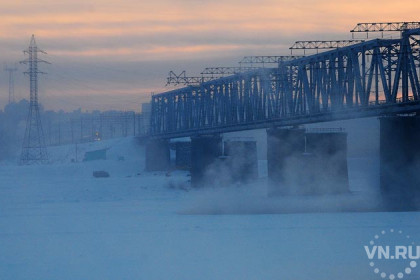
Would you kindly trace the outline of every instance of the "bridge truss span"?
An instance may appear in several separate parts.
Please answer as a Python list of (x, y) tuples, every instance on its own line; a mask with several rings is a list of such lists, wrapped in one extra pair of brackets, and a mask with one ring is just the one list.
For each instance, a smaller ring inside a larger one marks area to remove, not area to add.
[(420, 29), (412, 29), (403, 32), (400, 39), (375, 39), (309, 56), (284, 61), (275, 68), (260, 68), (213, 80), (152, 96), (151, 134), (156, 137), (178, 137), (206, 133), (217, 133), (267, 127), (275, 125), (296, 125), (320, 121), (355, 118), (392, 113), (402, 113), (420, 110), (420, 86), (419, 82), (420, 66), (419, 52), (420, 48)]

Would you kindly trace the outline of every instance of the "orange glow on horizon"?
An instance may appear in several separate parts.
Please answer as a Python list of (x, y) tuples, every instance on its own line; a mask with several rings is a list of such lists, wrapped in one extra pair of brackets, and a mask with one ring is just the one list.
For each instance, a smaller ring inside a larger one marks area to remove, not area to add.
[[(207, 63), (235, 63), (246, 55), (290, 55), (289, 47), (297, 40), (316, 40), (351, 39), (350, 30), (359, 22), (418, 21), (418, 0), (403, 0), (398, 2), (387, 0), (355, 0), (351, 1), (313, 0), (247, 0), (203, 1), (181, 0), (177, 1), (161, 0), (148, 1), (128, 0), (121, 1), (109, 0), (43, 0), (41, 4), (36, 2), (17, 0), (2, 3), (0, 15), (0, 56), (4, 55), (2, 61), (12, 63), (23, 60), (22, 50), (27, 48), (31, 34), (35, 34), (40, 48), (48, 52), (50, 56), (44, 57), (62, 70), (68, 68), (71, 76), (73, 70), (76, 78), (85, 81), (71, 80), (68, 89), (63, 89), (63, 96), (98, 94), (109, 94), (117, 92), (127, 95), (152, 91), (157, 92), (164, 90), (159, 81), (165, 82), (165, 74), (170, 70), (189, 69), (193, 60), (197, 69), (200, 61)], [(92, 77), (89, 71), (102, 71), (102, 63), (113, 69), (114, 65), (123, 69), (128, 63), (132, 68), (126, 72), (135, 71), (136, 77), (126, 81), (124, 75), (117, 76), (106, 73)], [(57, 70), (56, 76), (52, 70), (47, 77), (48, 94), (52, 93), (51, 89), (54, 78), (57, 92), (53, 96), (58, 97), (63, 83), (69, 77)], [(69, 64), (77, 65), (85, 64), (89, 65), (89, 70), (81, 69), (74, 70)], [(159, 61), (159, 65), (149, 72), (140, 67), (146, 68)], [(49, 73), (48, 67), (43, 65), (42, 69)], [(87, 75), (79, 77), (78, 71)], [(56, 77), (59, 73), (67, 78)], [(134, 68), (133, 64), (139, 64), (138, 69)], [(2, 91), (8, 92), (3, 85)]]
[[(255, 37), (273, 32), (273, 36), (300, 34), (342, 32), (344, 37), (349, 36), (348, 32), (357, 22), (366, 21), (391, 21), (412, 20), (417, 17), (417, 1), (405, 1), (404, 5), (396, 5), (394, 1), (363, 1), (359, 0), (349, 1), (304, 0), (300, 1), (282, 0), (278, 1), (270, 0), (241, 2), (243, 1), (233, 0), (221, 2), (204, 2), (196, 3), (189, 1), (181, 1), (175, 5), (170, 1), (157, 0), (151, 3), (144, 3), (136, 1), (126, 1), (122, 3), (111, 1), (76, 1), (64, 0), (59, 6), (55, 1), (47, 0), (45, 4), (51, 4), (53, 11), (49, 12), (42, 10), (31, 12), (32, 4), (28, 4), (28, 11), (21, 7), (20, 0), (16, 4), (10, 3), (5, 4), (3, 8), (4, 12), (0, 12), (0, 38), (17, 38), (23, 34), (30, 34), (34, 33), (43, 38), (54, 40), (76, 38), (92, 38), (133, 37), (144, 35), (153, 35), (180, 34), (185, 37), (200, 38), (202, 32), (211, 39), (211, 35), (215, 35), (219, 32), (229, 34), (233, 37), (246, 37), (248, 32), (256, 32)], [(64, 8), (81, 5), (80, 9), (67, 9)], [(193, 52), (196, 44), (191, 44)]]

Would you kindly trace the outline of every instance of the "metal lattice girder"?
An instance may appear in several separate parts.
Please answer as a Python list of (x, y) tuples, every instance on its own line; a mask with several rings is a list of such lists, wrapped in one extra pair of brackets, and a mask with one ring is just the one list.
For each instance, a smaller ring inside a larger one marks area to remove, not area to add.
[[(391, 103), (401, 100), (406, 103), (409, 99), (418, 100), (420, 95), (418, 77), (418, 69), (414, 62), (418, 52), (413, 51), (413, 42), (407, 32), (403, 34), (403, 38), (391, 40), (373, 40), (366, 42), (294, 61), (284, 63), (283, 66), (287, 68), (298, 68), (297, 81), (297, 86), (290, 89), (294, 95), (306, 96), (310, 102), (297, 105), (305, 107), (301, 110), (306, 110), (305, 105), (310, 112), (311, 105), (317, 111), (320, 107), (324, 108), (340, 106), (368, 106), (371, 101), (378, 103), (382, 102)], [(389, 50), (395, 51), (398, 55), (390, 55)], [(420, 35), (420, 28), (414, 34)], [(314, 96), (314, 92), (322, 96)]]
[(246, 56), (238, 63), (241, 64), (269, 64), (273, 63), (277, 64), (284, 61), (287, 61), (303, 57), (304, 56), (294, 56), (290, 55), (292, 56)]
[(386, 23), (359, 23), (349, 32), (376, 32), (397, 31), (403, 31), (409, 29), (415, 29), (420, 28), (420, 22), (390, 22)]
[(364, 40), (335, 40), (333, 41), (297, 41), (288, 49), (324, 49), (339, 48), (344, 47), (358, 43), (364, 42)]
[(166, 86), (171, 85), (198, 85), (201, 83), (211, 80), (211, 78), (209, 77), (196, 77), (186, 76), (186, 72), (182, 71), (179, 75), (176, 74), (172, 71), (170, 71), (167, 78), (167, 82)]
[(203, 75), (222, 76), (227, 75), (231, 75), (245, 72), (257, 69), (260, 67), (207, 67), (199, 74)]
[(364, 117), (392, 113), (414, 112), (420, 110), (420, 87), (419, 78), (420, 70), (418, 65), (420, 28), (402, 32), (402, 37), (397, 39), (376, 39), (341, 48), (326, 51), (322, 53), (283, 62), (275, 68), (262, 68), (200, 83), (199, 85), (186, 87), (152, 96), (151, 135), (155, 137), (181, 137), (207, 133), (217, 133), (267, 127), (275, 125), (296, 125), (314, 122)]

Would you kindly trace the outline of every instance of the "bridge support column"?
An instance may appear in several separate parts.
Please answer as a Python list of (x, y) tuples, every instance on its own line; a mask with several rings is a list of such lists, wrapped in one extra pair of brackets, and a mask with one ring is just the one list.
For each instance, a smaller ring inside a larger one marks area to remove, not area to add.
[(309, 193), (321, 194), (336, 193), (344, 193), (349, 192), (348, 167), (347, 162), (347, 133), (340, 131), (333, 132), (327, 129), (326, 131), (310, 132), (306, 133), (306, 144), (305, 157), (307, 157), (306, 163), (307, 167), (306, 168), (309, 176), (305, 177), (307, 181), (303, 184), (306, 186)]
[(227, 158), (226, 162), (229, 171), (231, 175), (231, 180), (234, 182), (242, 182), (244, 183), (257, 178), (258, 176), (257, 142), (256, 141), (244, 140), (229, 140), (224, 142), (224, 154)]
[(191, 168), (191, 142), (176, 142), (175, 145), (175, 150), (176, 154), (175, 163), (177, 169), (188, 170)]
[(304, 129), (269, 129), (267, 140), (267, 152), (269, 185), (271, 194), (292, 194), (296, 195), (311, 194), (323, 194), (348, 192), (347, 145), (347, 134), (342, 132), (316, 132), (306, 133)]
[(222, 154), (222, 139), (220, 135), (209, 135), (205, 136), (191, 137), (191, 185), (194, 187), (199, 187), (210, 184), (214, 183), (217, 176), (215, 164), (217, 163), (218, 159)]
[(299, 169), (301, 166), (299, 159), (305, 150), (305, 129), (274, 129), (267, 129), (267, 157), (268, 177), (270, 193), (275, 194), (285, 194), (290, 193), (291, 185), (298, 180), (297, 176), (299, 176)]
[(149, 140), (146, 144), (146, 154), (145, 152), (146, 160), (146, 165), (145, 167), (146, 171), (164, 171), (169, 169), (170, 165), (170, 154), (169, 141), (162, 139), (157, 139), (155, 140)]
[(380, 186), (385, 205), (389, 210), (396, 211), (407, 211), (420, 210), (420, 117), (399, 117), (385, 117), (380, 119)]

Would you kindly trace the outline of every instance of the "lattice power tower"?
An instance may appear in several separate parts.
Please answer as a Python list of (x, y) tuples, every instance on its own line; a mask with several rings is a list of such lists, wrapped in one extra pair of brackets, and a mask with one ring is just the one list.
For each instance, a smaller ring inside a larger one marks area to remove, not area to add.
[(8, 104), (14, 103), (15, 102), (14, 91), (14, 72), (18, 71), (16, 67), (10, 67), (6, 66), (4, 70), (7, 72), (8, 72), (9, 78), (9, 100)]
[(42, 53), (46, 54), (45, 52), (37, 48), (34, 35), (32, 35), (30, 44), (28, 49), (23, 52), (30, 57), (20, 63), (28, 64), (28, 69), (24, 73), (28, 75), (30, 80), (30, 104), (25, 133), (20, 161), (20, 164), (47, 163), (48, 159), (48, 156), (46, 148), (44, 135), (41, 123), (38, 99), (38, 73), (45, 73), (38, 71), (38, 63), (42, 62), (47, 63), (49, 62), (38, 59), (38, 53)]

